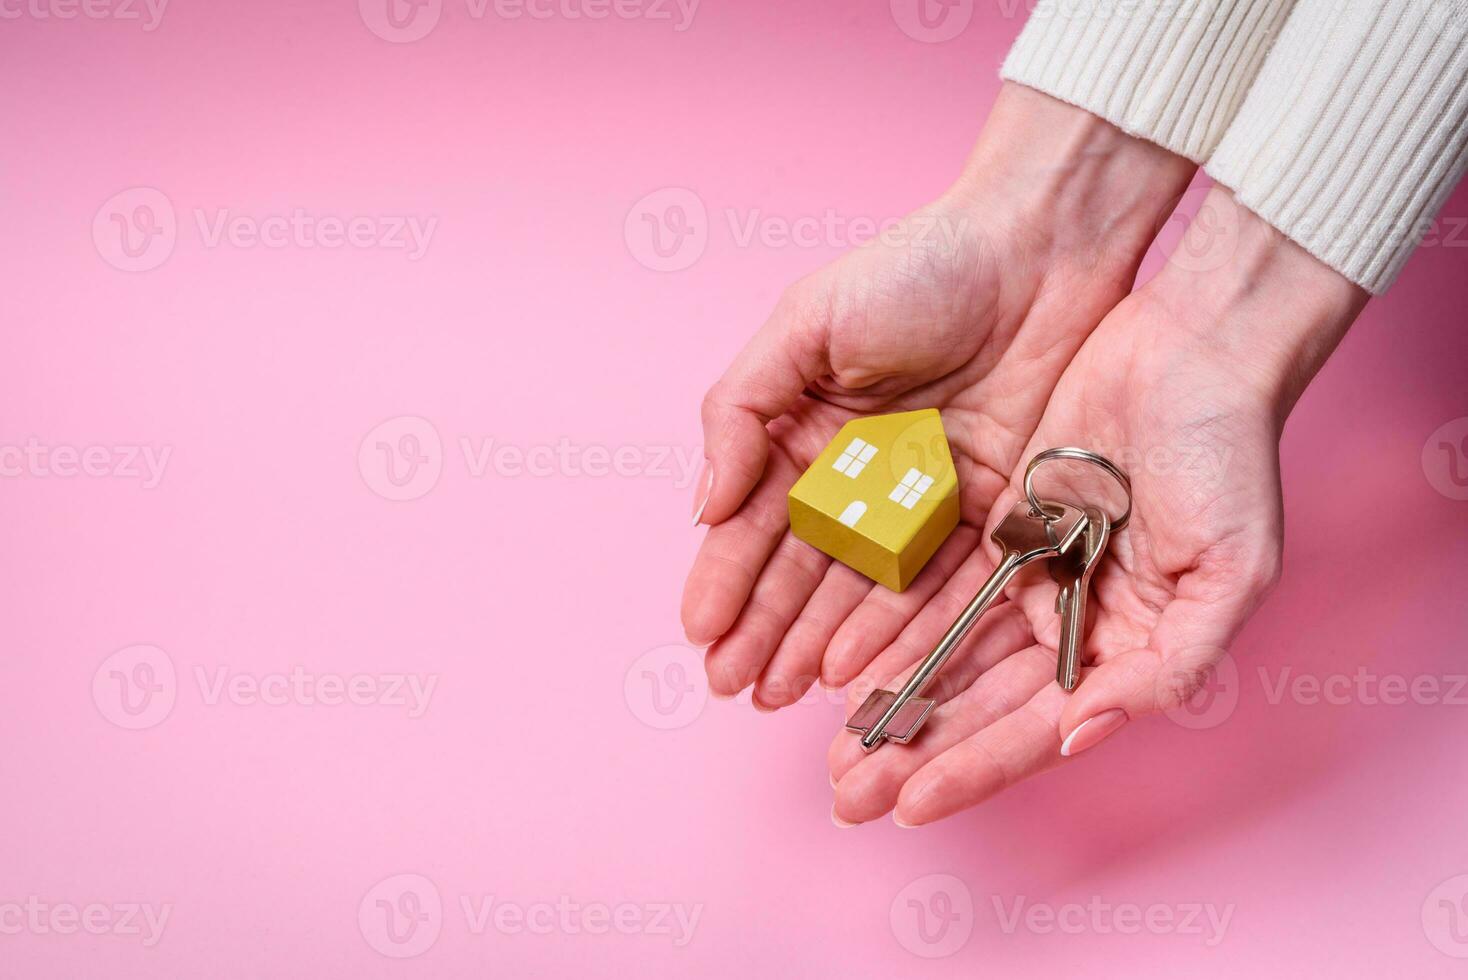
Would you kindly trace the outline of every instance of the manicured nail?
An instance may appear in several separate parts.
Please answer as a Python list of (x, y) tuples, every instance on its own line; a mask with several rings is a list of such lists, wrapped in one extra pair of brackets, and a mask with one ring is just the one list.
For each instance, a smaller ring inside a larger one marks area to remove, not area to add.
[(835, 680), (846, 667), (847, 663), (856, 661), (859, 652), (857, 648), (859, 641), (848, 637), (837, 636), (828, 644), (823, 660), (821, 682), (827, 689), (836, 689), (843, 686)]
[(700, 488), (695, 498), (695, 505), (693, 511), (693, 524), (696, 528), (699, 524), (710, 498), (714, 475), (712, 463), (705, 459), (697, 484)]
[(832, 821), (838, 828), (845, 829), (857, 826), (857, 823), (846, 821), (837, 815), (834, 804), (832, 805), (831, 816)]
[(1061, 756), (1067, 757), (1076, 755), (1098, 744), (1126, 723), (1128, 717), (1123, 709), (1113, 708), (1102, 712), (1081, 723), (1063, 740), (1060, 751)]

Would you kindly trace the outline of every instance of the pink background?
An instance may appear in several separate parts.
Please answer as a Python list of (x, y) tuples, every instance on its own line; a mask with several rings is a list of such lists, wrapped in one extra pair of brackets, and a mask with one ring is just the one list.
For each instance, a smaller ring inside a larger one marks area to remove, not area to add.
[[(1152, 719), (1074, 765), (925, 831), (832, 826), (824, 757), (842, 710), (825, 696), (770, 717), (704, 697), (697, 653), (679, 646), (678, 589), (695, 545), (687, 480), (667, 458), (698, 456), (697, 399), (790, 280), (832, 258), (846, 243), (739, 244), (748, 215), (892, 218), (937, 193), (954, 174), (997, 88), (996, 69), (1028, 5), (959, 3), (952, 40), (909, 35), (905, 1), (702, 2), (686, 31), (655, 17), (508, 19), (445, 0), (431, 31), (412, 44), (380, 38), (352, 2), (227, 4), (174, 0), (158, 23), (23, 13), (0, 23), (0, 199), (5, 217), (0, 447), (94, 448), (95, 475), (62, 476), (30, 462), (0, 478), (6, 654), (0, 667), (0, 976), (814, 976), (1195, 975), (1461, 976), (1468, 947), (1465, 704), (1272, 701), (1257, 671), (1440, 678), (1447, 694), (1464, 668), (1468, 491), (1452, 479), (1468, 461), (1466, 234), (1421, 250), (1391, 294), (1373, 304), (1297, 410), (1284, 442), (1289, 538), (1285, 582), (1234, 649), (1238, 670), (1202, 731)], [(229, 214), (438, 219), (428, 250), (208, 244), (196, 218)], [(263, 679), (299, 668), (311, 677), (387, 685), (389, 675), (437, 676), (427, 709), (211, 696), (217, 676)], [(1223, 941), (1172, 929), (1121, 935), (1091, 911), (1052, 931), (1001, 921), (1021, 896), (1025, 904), (1232, 909)], [(474, 930), (460, 903), (628, 905), (628, 932)], [(49, 907), (171, 905), (162, 938), (14, 925), (31, 895)], [(177, 243), (152, 270), (125, 272), (111, 214), (140, 220), (138, 186), (165, 194)], [(637, 202), (666, 187), (654, 205), (702, 203), (706, 237), (657, 273)], [(569, 449), (546, 476), (503, 465), (476, 474), (460, 441)], [(413, 449), (426, 461), (400, 502), (376, 444)], [(120, 446), (171, 453), (156, 487), (128, 474)], [(647, 927), (660, 905), (700, 909), (690, 942)], [(422, 917), (388, 933), (378, 898)], [(120, 650), (152, 644), (151, 681)], [(622, 450), (620, 473), (600, 473), (597, 453)], [(117, 677), (150, 681), (155, 702)], [(1444, 215), (1468, 216), (1462, 191)]]

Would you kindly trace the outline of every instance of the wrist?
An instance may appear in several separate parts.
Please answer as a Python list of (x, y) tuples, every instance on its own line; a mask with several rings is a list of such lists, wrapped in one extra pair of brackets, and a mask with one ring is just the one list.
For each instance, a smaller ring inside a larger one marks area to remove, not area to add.
[(1212, 187), (1164, 268), (1140, 292), (1139, 298), (1159, 308), (1157, 343), (1185, 345), (1197, 355), (1231, 364), (1243, 383), (1257, 395), (1268, 399), (1280, 425), (1369, 299), (1370, 295), (1241, 205), (1226, 188)]
[(1074, 270), (1088, 275), (1124, 279), (1123, 288), (1130, 288), (1138, 264), (1195, 174), (1197, 164), (1147, 141), (1130, 136), (1096, 115), (1022, 85), (1005, 82), (961, 176), (948, 195), (960, 208), (980, 213), (1041, 268)]

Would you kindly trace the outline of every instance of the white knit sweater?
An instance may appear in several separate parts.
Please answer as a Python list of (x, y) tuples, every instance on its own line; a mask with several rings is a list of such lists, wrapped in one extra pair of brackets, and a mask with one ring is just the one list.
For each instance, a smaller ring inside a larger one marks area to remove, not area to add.
[(1040, 0), (1002, 68), (1002, 76), (1092, 111), (1127, 131), (1195, 160), (1249, 208), (1354, 282), (1376, 294), (1388, 288), (1468, 164), (1468, 0)]

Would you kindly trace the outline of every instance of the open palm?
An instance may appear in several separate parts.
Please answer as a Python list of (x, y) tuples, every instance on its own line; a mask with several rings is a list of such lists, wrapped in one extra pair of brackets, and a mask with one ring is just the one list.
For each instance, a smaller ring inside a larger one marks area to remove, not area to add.
[[(774, 314), (704, 401), (703, 418), (711, 478), (700, 519), (711, 526), (684, 587), (683, 622), (691, 642), (711, 645), (706, 662), (711, 690), (726, 698), (755, 683), (754, 704), (768, 710), (796, 701), (819, 675), (830, 687), (846, 683), (894, 640), (919, 610), (940, 606), (939, 589), (978, 548), (984, 522), (1037, 425), (1051, 390), (1086, 335), (1127, 292), (1139, 255), (1077, 269), (1048, 266), (1027, 246), (1024, 233), (993, 219), (980, 228), (971, 210), (941, 201), (786, 292)], [(906, 591), (894, 594), (828, 558), (788, 532), (787, 491), (844, 423), (861, 414), (940, 407), (962, 490), (961, 525)]]
[[(1169, 309), (1145, 288), (1120, 305), (1093, 334), (1062, 377), (1023, 457), (1056, 445), (1077, 445), (1110, 455), (1131, 470), (1134, 512), (1126, 529), (1116, 535), (1092, 582), (1085, 670), (1079, 688), (1068, 696), (1055, 682), (1058, 624), (1055, 583), (1040, 568), (1029, 570), (1009, 588), (1012, 600), (991, 612), (944, 668), (933, 693), (942, 702), (916, 741), (864, 755), (855, 737), (839, 734), (829, 752), (838, 818), (851, 823), (873, 819), (891, 810), (903, 825), (926, 823), (978, 803), (1014, 782), (1063, 762), (1062, 737), (1094, 718), (1075, 739), (1099, 738), (1130, 717), (1175, 708), (1190, 698), (1278, 576), (1282, 530), (1277, 448), (1282, 416), (1272, 411), (1246, 356), (1187, 339), (1186, 310)], [(993, 566), (998, 551), (988, 542), (869, 666), (849, 697), (854, 706), (871, 687), (899, 685)], [(1105, 506), (1116, 516), (1123, 500), (1108, 476), (1081, 463), (1050, 464), (1036, 476), (1041, 495)], [(1022, 461), (996, 500), (995, 520), (1021, 495)]]

